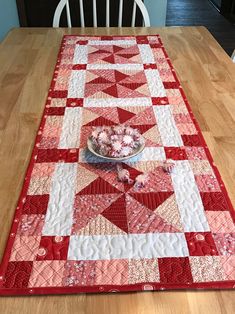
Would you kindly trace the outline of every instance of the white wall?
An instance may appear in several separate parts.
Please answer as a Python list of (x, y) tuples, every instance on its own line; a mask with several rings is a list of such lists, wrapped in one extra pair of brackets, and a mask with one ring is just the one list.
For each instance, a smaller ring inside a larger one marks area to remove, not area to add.
[(144, 0), (146, 6), (148, 10), (150, 16), (150, 20), (151, 26), (165, 26), (166, 17), (167, 1), (168, 0)]
[(16, 4), (16, 1), (14, 0), (0, 0), (0, 41), (4, 38), (6, 34), (12, 27), (16, 27), (19, 26), (19, 22)]

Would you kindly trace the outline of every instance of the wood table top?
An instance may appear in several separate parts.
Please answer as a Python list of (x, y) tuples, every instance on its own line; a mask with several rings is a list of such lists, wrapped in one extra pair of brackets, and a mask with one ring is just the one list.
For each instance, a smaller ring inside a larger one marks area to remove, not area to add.
[[(89, 28), (81, 29), (77, 28), (69, 29), (36, 28), (12, 29), (0, 46), (0, 228), (1, 232), (0, 243), (0, 257), (2, 257), (10, 228), (12, 219), (24, 179), (24, 175), (30, 158), (36, 134), (45, 103), (62, 37), (65, 34), (110, 35), (135, 35), (160, 34), (165, 47), (183, 87), (194, 114), (199, 124), (205, 139), (223, 179), (234, 207), (235, 204), (235, 65), (207, 30), (203, 27), (166, 27), (162, 28)], [(235, 313), (235, 300), (233, 291), (166, 291), (164, 292), (149, 292), (85, 295), (81, 295), (22, 297), (5, 297), (0, 299), (0, 313), (64, 313), (104, 314), (167, 313)]]

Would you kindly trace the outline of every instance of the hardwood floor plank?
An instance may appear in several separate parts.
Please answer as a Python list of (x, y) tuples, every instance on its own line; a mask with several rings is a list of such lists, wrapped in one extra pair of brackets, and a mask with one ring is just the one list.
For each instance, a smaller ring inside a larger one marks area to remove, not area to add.
[(234, 25), (223, 17), (208, 0), (168, 0), (167, 9), (166, 26), (199, 26), (203, 25), (210, 31), (230, 57), (235, 47), (235, 25)]

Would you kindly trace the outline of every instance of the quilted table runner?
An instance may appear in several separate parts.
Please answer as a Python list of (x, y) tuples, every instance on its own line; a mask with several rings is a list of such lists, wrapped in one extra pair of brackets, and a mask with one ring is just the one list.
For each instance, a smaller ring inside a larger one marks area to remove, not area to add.
[[(159, 36), (115, 37), (69, 36), (64, 37), (30, 163), (16, 211), (0, 271), (0, 293), (6, 295), (55, 294), (85, 292), (104, 292), (193, 288), (235, 288), (235, 233), (234, 212), (223, 183), (216, 168)], [(142, 153), (122, 163), (122, 167), (128, 170), (133, 180), (140, 174), (148, 174), (148, 179), (144, 187), (137, 189), (131, 184), (117, 181), (116, 163), (105, 161), (87, 151), (87, 140), (95, 126), (112, 126), (123, 124), (139, 130), (145, 139), (145, 148)], [(168, 173), (163, 171), (161, 163), (169, 159), (174, 160), (174, 169)]]

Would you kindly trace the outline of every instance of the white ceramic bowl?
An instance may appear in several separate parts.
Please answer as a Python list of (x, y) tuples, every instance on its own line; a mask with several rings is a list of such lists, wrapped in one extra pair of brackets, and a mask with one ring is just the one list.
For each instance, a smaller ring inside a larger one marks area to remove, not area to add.
[(104, 156), (95, 151), (93, 144), (90, 138), (88, 138), (87, 145), (88, 148), (90, 152), (100, 158), (104, 159), (108, 161), (108, 160), (117, 161), (117, 162), (129, 159), (135, 156), (136, 156), (142, 152), (145, 146), (145, 142), (143, 136), (141, 140), (142, 142), (142, 144), (137, 148), (136, 148), (132, 154), (125, 157), (112, 157)]

